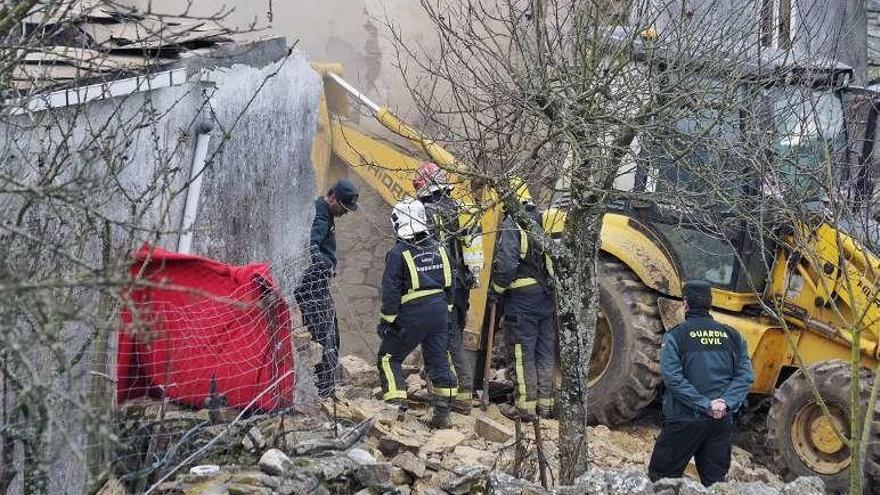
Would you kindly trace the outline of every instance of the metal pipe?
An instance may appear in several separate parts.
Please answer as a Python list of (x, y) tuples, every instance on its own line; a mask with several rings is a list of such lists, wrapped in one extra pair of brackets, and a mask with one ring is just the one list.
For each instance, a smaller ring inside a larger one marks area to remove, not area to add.
[(178, 243), (178, 253), (191, 254), (193, 235), (193, 227), (197, 216), (200, 197), (211, 134), (214, 124), (213, 120), (205, 117), (198, 126), (195, 149), (190, 172), (189, 185), (187, 189), (185, 204)]
[(381, 107), (359, 91), (354, 87), (338, 75), (332, 72), (328, 72), (329, 77), (331, 78), (351, 95), (370, 108), (373, 112), (379, 112)]

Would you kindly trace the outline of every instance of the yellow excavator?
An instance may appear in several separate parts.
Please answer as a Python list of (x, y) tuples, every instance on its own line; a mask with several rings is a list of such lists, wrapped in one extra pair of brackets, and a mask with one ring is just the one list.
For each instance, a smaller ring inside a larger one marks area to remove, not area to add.
[[(853, 236), (826, 222), (805, 223), (782, 232), (775, 245), (759, 244), (748, 229), (728, 231), (722, 239), (686, 222), (675, 210), (641, 203), (617, 204), (605, 215), (602, 228), (597, 333), (590, 365), (590, 422), (612, 424), (628, 421), (654, 400), (661, 386), (659, 355), (663, 333), (682, 320), (681, 287), (685, 279), (706, 279), (713, 284), (713, 317), (739, 331), (746, 338), (756, 374), (752, 394), (772, 397), (768, 418), (768, 437), (781, 466), (793, 474), (821, 476), (831, 490), (846, 487), (849, 466), (850, 398), (849, 360), (855, 351), (866, 370), (875, 370), (880, 359), (880, 260)], [(413, 172), (427, 158), (446, 168), (456, 166), (451, 153), (400, 120), (388, 109), (372, 102), (343, 79), (341, 66), (314, 64), (326, 84), (312, 156), (319, 185), (348, 168), (358, 174), (390, 204), (414, 192), (411, 185)], [(814, 79), (791, 78), (768, 85), (765, 78), (759, 82), (768, 100), (803, 101), (830, 111), (815, 115), (824, 134), (815, 138), (832, 141), (840, 137), (860, 146), (847, 146), (846, 159), (851, 166), (869, 167), (873, 161), (874, 132), (880, 99), (872, 93), (847, 86), (852, 70), (839, 64), (800, 68), (797, 61), (786, 57), (780, 70), (807, 69)], [(473, 289), (463, 344), (470, 351), (481, 351), (487, 326), (487, 292), (490, 270), (481, 271), (479, 287)], [(409, 150), (359, 131), (348, 119), (350, 98), (367, 107), (381, 126), (410, 144)], [(869, 422), (871, 440), (865, 461), (866, 471), (875, 490), (880, 484), (880, 419)], [(488, 209), (481, 218), (484, 264), (491, 267), (499, 210)], [(493, 193), (457, 186), (458, 200), (478, 205)], [(870, 372), (862, 378), (860, 400), (865, 408), (880, 411), (880, 402), (870, 394)], [(662, 183), (650, 184), (636, 170), (632, 187), (646, 194), (663, 187)], [(784, 145), (801, 147), (793, 155), (802, 156), (805, 142), (778, 136), (776, 152), (785, 152)], [(806, 377), (810, 377), (827, 403), (824, 409), (814, 399)], [(678, 177), (673, 164), (668, 171), (654, 171), (655, 177)], [(776, 308), (783, 319), (773, 318), (767, 308)], [(564, 196), (555, 202), (564, 209)]]

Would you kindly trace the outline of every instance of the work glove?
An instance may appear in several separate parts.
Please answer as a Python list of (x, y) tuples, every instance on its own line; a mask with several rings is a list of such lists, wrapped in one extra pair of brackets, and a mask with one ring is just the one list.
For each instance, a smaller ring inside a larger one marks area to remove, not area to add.
[(478, 276), (471, 272), (471, 270), (466, 270), (464, 277), (464, 287), (468, 289), (472, 289), (479, 286), (479, 280)]
[(382, 340), (390, 336), (399, 337), (400, 333), (400, 327), (395, 323), (390, 323), (386, 321), (381, 320), (377, 326), (377, 333)]

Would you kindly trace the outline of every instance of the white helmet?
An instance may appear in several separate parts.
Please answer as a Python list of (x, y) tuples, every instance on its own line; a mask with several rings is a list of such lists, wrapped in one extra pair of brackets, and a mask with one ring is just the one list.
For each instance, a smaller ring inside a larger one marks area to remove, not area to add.
[(422, 202), (416, 199), (406, 198), (395, 205), (392, 212), (391, 219), (393, 227), (400, 238), (408, 240), (413, 238), (416, 234), (428, 231), (425, 207)]

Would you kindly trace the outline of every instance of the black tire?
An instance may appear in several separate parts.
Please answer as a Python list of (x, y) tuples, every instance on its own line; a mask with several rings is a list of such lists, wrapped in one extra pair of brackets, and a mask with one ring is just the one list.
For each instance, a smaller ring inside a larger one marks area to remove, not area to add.
[[(847, 492), (849, 482), (849, 468), (843, 464), (840, 471), (832, 473), (836, 463), (847, 462), (849, 449), (843, 445), (841, 450), (834, 453), (823, 452), (813, 444), (812, 438), (806, 432), (808, 427), (816, 422), (804, 418), (815, 418), (818, 410), (803, 371), (799, 370), (788, 378), (775, 392), (768, 416), (768, 443), (774, 450), (780, 466), (791, 476), (820, 476), (829, 492)], [(844, 434), (849, 435), (850, 375), (850, 364), (840, 359), (815, 363), (806, 369), (832, 413), (838, 412), (844, 425)], [(876, 493), (880, 488), (880, 401), (873, 405), (874, 416), (865, 465), (865, 493)], [(861, 400), (864, 407), (868, 400), (873, 376), (870, 371), (862, 369), (859, 379)], [(811, 462), (825, 472), (819, 472), (809, 466)]]
[[(598, 360), (591, 363), (591, 377), (598, 373), (599, 378), (591, 380), (589, 392), (588, 421), (592, 424), (612, 425), (629, 421), (655, 398), (661, 379), (659, 358), (663, 332), (656, 304), (656, 296), (635, 275), (628, 267), (616, 259), (604, 255), (600, 258), (599, 297), (600, 320), (597, 324), (597, 337), (594, 346), (593, 359), (603, 348), (610, 348), (606, 367), (599, 369)], [(603, 346), (600, 331), (603, 316), (610, 330), (611, 341)]]

